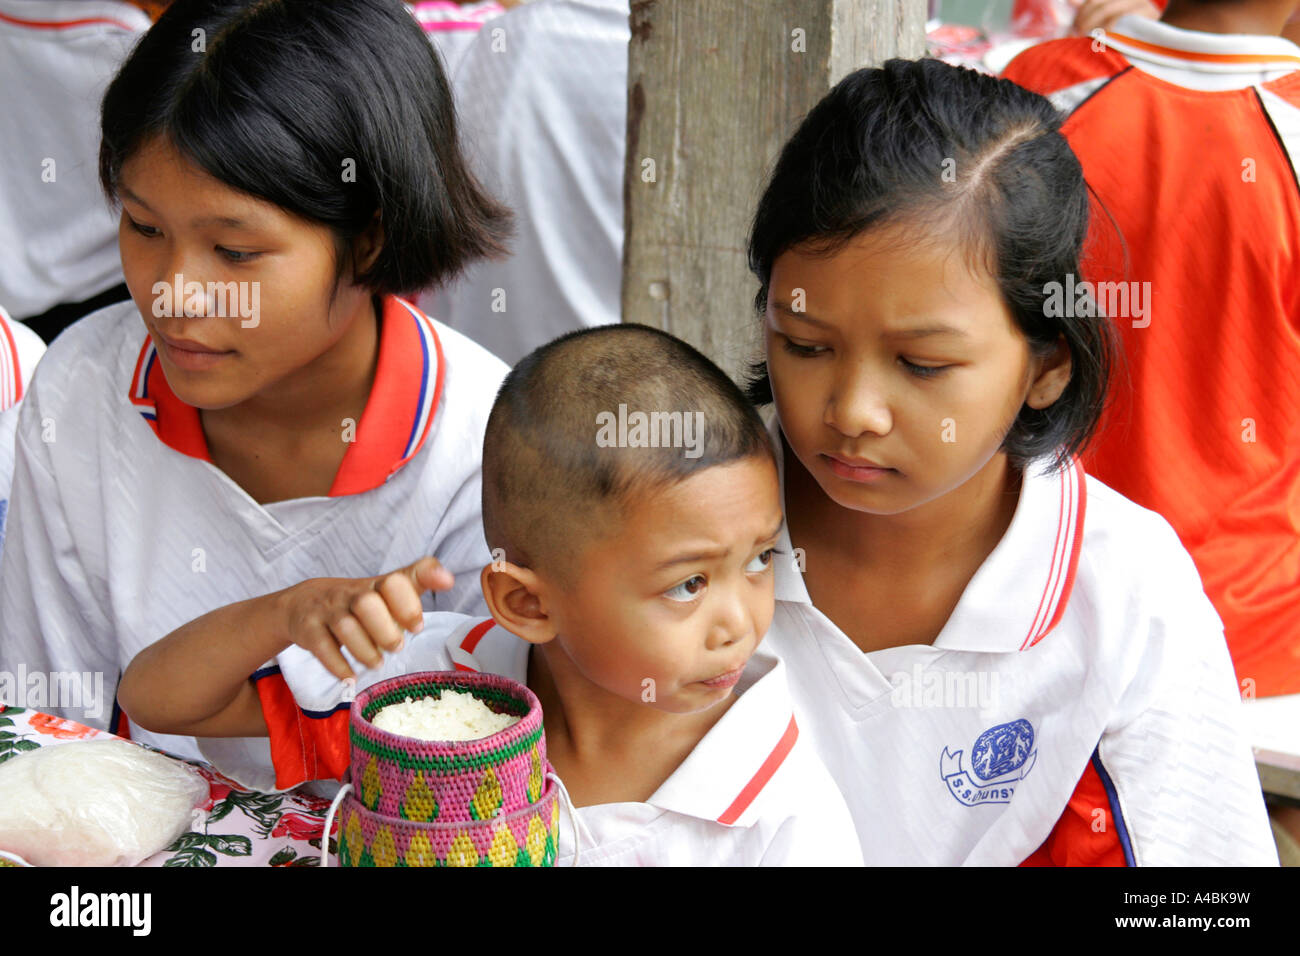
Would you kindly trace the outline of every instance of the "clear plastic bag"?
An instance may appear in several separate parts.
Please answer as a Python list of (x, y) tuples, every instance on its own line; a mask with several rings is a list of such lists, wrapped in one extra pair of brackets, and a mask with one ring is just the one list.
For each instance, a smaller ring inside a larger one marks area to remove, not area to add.
[(134, 866), (171, 844), (197, 820), (195, 810), (207, 802), (209, 786), (197, 772), (179, 762), (126, 741), (110, 740), (69, 743), (42, 748), (0, 763), (0, 848), (38, 866)]

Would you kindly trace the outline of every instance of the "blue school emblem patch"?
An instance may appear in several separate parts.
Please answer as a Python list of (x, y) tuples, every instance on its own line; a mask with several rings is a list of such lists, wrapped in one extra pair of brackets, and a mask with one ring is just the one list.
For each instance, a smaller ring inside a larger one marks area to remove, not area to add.
[(1036, 761), (1035, 734), (1029, 720), (1019, 719), (992, 727), (980, 734), (971, 748), (968, 768), (964, 763), (962, 749), (952, 753), (945, 747), (941, 756), (940, 773), (953, 797), (967, 807), (987, 803), (1006, 803), (1010, 801), (1020, 780), (1030, 772)]

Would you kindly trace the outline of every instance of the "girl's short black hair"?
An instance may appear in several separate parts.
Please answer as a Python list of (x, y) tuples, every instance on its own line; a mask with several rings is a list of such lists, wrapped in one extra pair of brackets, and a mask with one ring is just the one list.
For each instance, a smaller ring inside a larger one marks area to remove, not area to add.
[[(798, 245), (829, 254), (870, 228), (909, 219), (958, 236), (984, 255), (1010, 311), (1037, 356), (1049, 355), (1063, 335), (1073, 359), (1070, 383), (1055, 403), (1041, 411), (1024, 405), (1004, 440), (1003, 449), (1016, 467), (1053, 453), (1058, 467), (1086, 446), (1098, 426), (1119, 345), (1108, 319), (1095, 315), (1050, 315), (1045, 305), (1054, 284), (1080, 280), (1080, 258), (1089, 223), (1089, 192), (1078, 161), (1059, 131), (1063, 118), (1048, 100), (1011, 82), (933, 60), (892, 59), (879, 68), (857, 70), (843, 79), (807, 116), (784, 147), (757, 208), (749, 241), (749, 266), (761, 283), (755, 306), (764, 313), (773, 263), (780, 254)], [(765, 363), (755, 363), (746, 393), (758, 405), (774, 400)]]
[(349, 244), (379, 217), (385, 240), (376, 260), (353, 280), (378, 294), (415, 292), (447, 280), (478, 258), (503, 254), (511, 213), (487, 194), (468, 168), (459, 148), (452, 94), (436, 51), (400, 0), (176, 0), (142, 38), (107, 89), (102, 106), (99, 176), (106, 195), (116, 202), (123, 163), (147, 140), (162, 134), (186, 157), (221, 182), (335, 230), (341, 276)]

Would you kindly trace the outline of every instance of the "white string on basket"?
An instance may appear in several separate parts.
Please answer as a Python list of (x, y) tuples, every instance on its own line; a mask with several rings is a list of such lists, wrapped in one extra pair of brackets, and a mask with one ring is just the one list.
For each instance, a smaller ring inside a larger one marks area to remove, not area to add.
[[(352, 788), (351, 783), (344, 783), (335, 796), (326, 815), (322, 840), (322, 868), (329, 868), (329, 843), (332, 824), (335, 813), (343, 798)], [(341, 831), (339, 837), (341, 843), (343, 836)]]
[(570, 866), (578, 866), (580, 848), (584, 834), (588, 842), (594, 845), (595, 842), (590, 833), (582, 823), (566, 787), (553, 770), (548, 770), (546, 777), (555, 783), (559, 789), (563, 802), (570, 817), (574, 834), (574, 856)]

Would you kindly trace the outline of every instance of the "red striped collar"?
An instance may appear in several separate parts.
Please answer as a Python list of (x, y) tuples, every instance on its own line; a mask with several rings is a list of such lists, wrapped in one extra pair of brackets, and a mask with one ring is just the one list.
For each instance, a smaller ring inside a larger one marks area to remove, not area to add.
[[(418, 452), (431, 431), (443, 388), (445, 360), (433, 321), (405, 300), (390, 296), (384, 300), (376, 375), (363, 415), (330, 489), (329, 496), (356, 494), (379, 487)], [(169, 388), (151, 338), (146, 337), (138, 355), (128, 394), (131, 401), (165, 444), (188, 456), (211, 462), (198, 410), (180, 400)]]
[(736, 825), (746, 814), (793, 749), (799, 732), (795, 715), (791, 713), (788, 724), (781, 737), (746, 784), (718, 818), (717, 822), (729, 826)]
[(778, 802), (797, 799), (796, 789), (774, 783), (796, 745), (800, 732), (790, 699), (784, 662), (761, 649), (753, 655), (736, 690), (739, 697), (646, 803), (666, 810), (731, 826), (749, 827), (766, 815), (787, 816), (796, 811), (807, 812), (816, 808)]
[(1036, 470), (1041, 464), (1030, 464), (1023, 477), (1020, 498), (1011, 525), (967, 586), (955, 610), (933, 644), (935, 648), (980, 652), (1027, 651), (1054, 630), (1064, 615), (1074, 585), (1083, 538), (1086, 507), (1086, 478), (1081, 464), (1075, 459), (1059, 471), (1045, 474)]
[(0, 410), (12, 407), (20, 401), (23, 395), (22, 372), (17, 343), (9, 324), (11, 320), (3, 309), (0, 309)]

